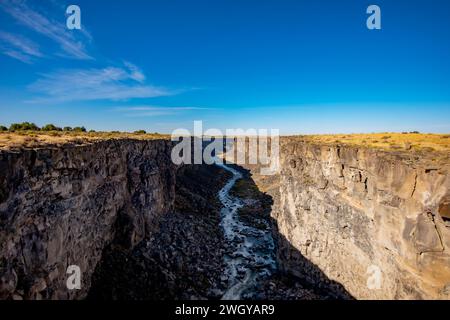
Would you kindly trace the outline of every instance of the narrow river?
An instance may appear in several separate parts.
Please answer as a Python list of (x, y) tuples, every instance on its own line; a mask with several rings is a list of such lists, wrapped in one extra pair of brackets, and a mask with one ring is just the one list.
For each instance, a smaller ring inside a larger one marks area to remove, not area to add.
[(221, 211), (221, 226), (223, 229), (226, 241), (227, 253), (225, 257), (225, 261), (226, 265), (225, 274), (228, 280), (228, 286), (222, 298), (225, 300), (236, 300), (244, 298), (251, 298), (252, 289), (256, 288), (261, 280), (269, 276), (275, 271), (276, 267), (274, 252), (274, 243), (270, 229), (269, 221), (258, 219), (259, 224), (264, 223), (267, 228), (261, 229), (244, 223), (239, 219), (238, 210), (244, 206), (246, 200), (235, 197), (230, 195), (230, 191), (238, 180), (244, 177), (241, 173), (228, 165), (216, 163), (219, 166), (233, 174), (233, 175), (223, 188), (220, 190), (218, 195), (223, 207)]

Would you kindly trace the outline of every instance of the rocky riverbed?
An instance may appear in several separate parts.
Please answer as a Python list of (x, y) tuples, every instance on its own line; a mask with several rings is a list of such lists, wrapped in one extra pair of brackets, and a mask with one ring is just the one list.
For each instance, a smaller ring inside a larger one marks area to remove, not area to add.
[(177, 174), (176, 195), (174, 212), (161, 218), (157, 231), (149, 238), (130, 251), (117, 239), (104, 250), (102, 259), (93, 276), (89, 299), (129, 299), (133, 300), (182, 299), (326, 299), (331, 297), (303, 284), (297, 279), (283, 274), (278, 270), (276, 260), (276, 245), (273, 239), (273, 227), (270, 217), (270, 213), (272, 201), (270, 196), (259, 191), (248, 172), (242, 168), (231, 165), (209, 166), (185, 166)]
[(231, 195), (230, 192), (235, 186), (236, 182), (243, 179), (243, 174), (230, 166), (223, 164), (217, 164), (222, 168), (229, 172), (233, 175), (227, 183), (219, 192), (218, 196), (222, 205), (221, 216), (221, 225), (225, 234), (226, 248), (225, 263), (226, 265), (224, 277), (228, 283), (223, 299), (241, 299), (245, 293), (250, 298), (253, 290), (261, 280), (272, 275), (276, 268), (274, 250), (275, 248), (268, 219), (263, 214), (253, 217), (252, 223), (249, 223), (240, 217), (244, 207), (257, 205), (257, 199), (242, 199), (236, 195)]
[(343, 298), (352, 298), (340, 288), (324, 286), (320, 288), (310, 284), (304, 279), (300, 279), (284, 273), (278, 268), (277, 257), (277, 245), (276, 240), (277, 227), (270, 215), (273, 203), (272, 197), (268, 194), (259, 190), (252, 177), (250, 171), (235, 165), (227, 164), (218, 165), (233, 175), (219, 192), (218, 197), (222, 204), (221, 217), (221, 223), (225, 236), (225, 274), (222, 278), (226, 280), (227, 287), (221, 299), (242, 299), (311, 300)]
[(219, 299), (226, 285), (221, 279), (224, 269), (223, 257), (225, 252), (223, 232), (220, 227), (220, 212), (221, 206), (216, 195), (231, 175), (216, 166), (191, 165), (179, 169), (176, 176), (175, 205), (174, 211), (161, 217), (159, 224), (152, 236), (130, 252), (121, 247), (120, 243), (114, 243), (104, 251), (102, 260), (94, 274), (92, 288), (88, 298), (95, 299), (149, 299), (153, 300), (164, 299)]

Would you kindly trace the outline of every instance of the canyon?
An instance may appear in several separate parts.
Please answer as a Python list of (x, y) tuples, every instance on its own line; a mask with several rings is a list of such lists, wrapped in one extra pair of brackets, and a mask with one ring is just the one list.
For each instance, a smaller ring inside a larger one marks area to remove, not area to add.
[[(323, 275), (343, 285), (352, 296), (361, 299), (450, 299), (450, 213), (448, 205), (450, 198), (449, 154), (427, 150), (383, 150), (375, 148), (313, 142), (301, 137), (282, 138), (281, 147), (281, 171), (275, 182), (257, 174), (258, 170), (253, 170), (258, 185), (272, 194), (275, 199), (271, 214), (277, 226), (278, 260), (282, 269), (319, 286), (324, 285)], [(379, 283), (375, 288), (369, 284), (377, 275)]]
[[(107, 139), (88, 143), (0, 151), (0, 299), (221, 299), (236, 282), (231, 280), (230, 261), (235, 261), (239, 240), (232, 241), (224, 226), (224, 204), (227, 199), (241, 199), (234, 215), (239, 215), (239, 223), (255, 228), (274, 239), (268, 255), (273, 255), (273, 269), (250, 286), (227, 298), (264, 299), (450, 299), (450, 162), (446, 151), (382, 150), (375, 148), (314, 142), (302, 137), (281, 137), (280, 142), (280, 172), (271, 176), (262, 176), (258, 166), (174, 165), (170, 157), (173, 144), (170, 140)], [(81, 290), (68, 290), (66, 269), (71, 265), (80, 266), (81, 274)], [(368, 284), (373, 268), (379, 271), (379, 285), (373, 288)], [(236, 280), (245, 279), (245, 270)], [(268, 265), (263, 263), (260, 267), (260, 272)], [(235, 176), (233, 183), (224, 189)]]

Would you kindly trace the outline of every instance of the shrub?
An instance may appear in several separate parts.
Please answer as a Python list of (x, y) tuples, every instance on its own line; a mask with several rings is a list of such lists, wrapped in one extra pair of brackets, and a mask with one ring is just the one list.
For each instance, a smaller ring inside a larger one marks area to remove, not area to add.
[(420, 134), (420, 132), (418, 131), (412, 131), (409, 133), (414, 134)]
[(36, 124), (28, 122), (24, 122), (20, 123), (12, 123), (9, 129), (11, 131), (26, 131), (24, 130), (36, 131), (40, 130), (38, 126)]
[(97, 131), (93, 130), (89, 130), (89, 133), (95, 133)]
[(62, 129), (61, 128), (56, 126), (52, 124), (48, 124), (44, 126), (40, 129), (43, 131), (62, 131)]
[(86, 128), (84, 127), (74, 127), (73, 130), (75, 132), (86, 132)]
[(137, 134), (146, 134), (146, 131), (144, 130), (138, 130), (133, 133)]
[(67, 126), (63, 128), (63, 131), (69, 132), (73, 130), (72, 127), (68, 126)]
[(0, 125), (0, 131), (8, 131), (8, 128), (4, 126)]

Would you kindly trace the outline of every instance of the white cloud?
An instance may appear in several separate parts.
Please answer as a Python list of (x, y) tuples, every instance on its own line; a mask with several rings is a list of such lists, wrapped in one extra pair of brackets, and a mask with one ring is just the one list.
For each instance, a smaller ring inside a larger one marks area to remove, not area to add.
[(2, 53), (5, 55), (20, 61), (26, 63), (30, 64), (32, 61), (30, 57), (20, 52), (14, 50), (6, 49), (2, 49)]
[(165, 88), (142, 84), (145, 77), (142, 73), (138, 72), (133, 68), (129, 66), (125, 68), (113, 67), (109, 67), (101, 69), (74, 69), (70, 70), (66, 69), (51, 73), (45, 74), (38, 80), (29, 86), (30, 90), (41, 95), (30, 102), (59, 102), (89, 100), (124, 100), (134, 98), (146, 98), (171, 95), (178, 93)]
[[(27, 87), (37, 95), (27, 102), (64, 102), (88, 100), (123, 100), (135, 98), (148, 98), (178, 94), (184, 90), (175, 91), (165, 88), (145, 84), (146, 77), (144, 73), (139, 67), (128, 61), (123, 61), (123, 65), (119, 67), (114, 67), (83, 69), (64, 69), (54, 72), (41, 74), (39, 79)], [(23, 0), (0, 0), (0, 9), (10, 15), (16, 22), (53, 41), (62, 49), (54, 55), (84, 60), (93, 59), (87, 50), (84, 43), (93, 41), (91, 35), (84, 27), (80, 30), (70, 30), (66, 28), (64, 16), (54, 19), (47, 11), (44, 16), (41, 8), (37, 11), (36, 4)], [(37, 44), (26, 38), (16, 34), (0, 31), (0, 53), (26, 63), (32, 63), (35, 59), (44, 57)], [(58, 3), (51, 1), (53, 6), (58, 6)], [(148, 110), (147, 113), (158, 112)], [(57, 11), (63, 12), (61, 7)]]
[(32, 41), (22, 36), (13, 34), (6, 32), (0, 30), (0, 52), (6, 55), (19, 60), (26, 63), (31, 63), (34, 58), (39, 57), (43, 57), (38, 45)]
[(87, 59), (93, 59), (88, 53), (83, 43), (76, 35), (81, 34), (90, 41), (91, 39), (90, 34), (86, 31), (78, 33), (73, 32), (67, 29), (64, 23), (59, 19), (50, 19), (28, 6), (26, 2), (22, 0), (0, 0), (0, 6), (4, 11), (15, 19), (19, 23), (48, 38), (56, 42), (60, 46), (64, 53), (66, 55), (73, 58), (86, 60)]
[(139, 82), (143, 82), (145, 80), (145, 76), (141, 69), (139, 68), (135, 65), (129, 62), (125, 61), (124, 64), (131, 72), (131, 78)]

